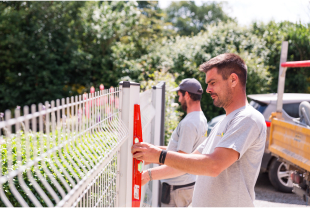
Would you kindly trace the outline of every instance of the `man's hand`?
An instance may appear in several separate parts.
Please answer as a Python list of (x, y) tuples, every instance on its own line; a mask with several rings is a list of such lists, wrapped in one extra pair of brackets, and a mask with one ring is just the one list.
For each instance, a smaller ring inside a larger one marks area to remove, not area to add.
[(137, 143), (132, 146), (131, 151), (133, 155), (133, 158), (135, 158), (139, 160), (142, 160), (148, 163), (159, 163), (159, 157), (161, 153), (162, 150), (160, 148), (150, 144), (143, 142), (139, 143)]

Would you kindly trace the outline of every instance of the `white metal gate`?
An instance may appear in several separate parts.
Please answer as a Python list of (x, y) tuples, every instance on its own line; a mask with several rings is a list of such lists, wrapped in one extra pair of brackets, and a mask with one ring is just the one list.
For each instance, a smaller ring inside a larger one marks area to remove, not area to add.
[[(142, 119), (143, 139), (144, 141), (158, 146), (163, 145), (164, 137), (164, 129), (165, 95), (165, 82), (160, 82), (150, 90), (140, 93), (140, 102)], [(160, 205), (159, 201), (159, 197), (160, 181), (151, 181), (142, 188), (142, 196), (144, 196), (142, 199), (142, 206), (148, 206), (157, 207)], [(144, 170), (157, 166), (159, 166), (155, 164), (145, 165)]]
[[(16, 109), (12, 118), (10, 110), (5, 112), (5, 120), (0, 121), (0, 202), (0, 206), (28, 207), (33, 206), (39, 207), (46, 206), (106, 207), (121, 206), (131, 206), (132, 158), (130, 150), (132, 144), (133, 126), (133, 104), (140, 104), (141, 108), (143, 135), (144, 141), (155, 143), (160, 138), (153, 133), (162, 131), (160, 122), (162, 114), (156, 114), (163, 109), (163, 105), (156, 105), (156, 99), (158, 103), (163, 96), (155, 89), (139, 94), (140, 86), (136, 83), (122, 82), (119, 88), (112, 88), (91, 94), (54, 101), (36, 106), (32, 105), (30, 109), (26, 106), (22, 109)], [(146, 195), (147, 202), (145, 206), (158, 206), (157, 202), (154, 197), (158, 197), (158, 182), (150, 185), (152, 189)]]

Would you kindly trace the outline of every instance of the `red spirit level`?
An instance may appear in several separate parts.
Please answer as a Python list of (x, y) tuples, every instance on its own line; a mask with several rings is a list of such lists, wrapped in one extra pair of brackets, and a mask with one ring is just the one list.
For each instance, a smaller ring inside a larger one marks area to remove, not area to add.
[[(134, 158), (133, 161), (133, 172), (132, 191), (132, 207), (140, 207), (141, 195), (141, 187), (142, 167), (143, 161), (138, 160)], [(133, 140), (133, 144), (140, 142), (143, 142), (142, 135), (141, 115), (140, 110), (140, 105), (136, 104), (134, 106), (134, 121)]]

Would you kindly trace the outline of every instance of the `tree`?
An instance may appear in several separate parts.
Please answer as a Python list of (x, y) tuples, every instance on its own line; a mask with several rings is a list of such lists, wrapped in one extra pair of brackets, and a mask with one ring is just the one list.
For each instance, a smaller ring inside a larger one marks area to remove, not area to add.
[[(265, 46), (264, 40), (251, 33), (249, 28), (243, 28), (234, 23), (225, 24), (220, 22), (218, 25), (212, 25), (208, 26), (206, 31), (202, 32), (195, 36), (189, 37), (184, 36), (182, 37), (178, 36), (172, 39), (165, 38), (160, 42), (156, 42), (150, 46), (148, 53), (135, 60), (130, 60), (127, 66), (129, 71), (135, 70), (141, 72), (138, 81), (147, 80), (152, 81), (156, 76), (153, 74), (158, 71), (162, 73), (169, 73), (178, 84), (183, 78), (193, 77), (200, 81), (204, 90), (206, 88), (205, 79), (205, 75), (198, 70), (200, 64), (222, 53), (231, 52), (239, 54), (245, 61), (248, 67), (248, 71), (247, 94), (263, 93), (269, 91), (269, 78), (268, 67), (264, 63), (269, 51)], [(203, 92), (202, 103), (202, 108), (208, 120), (220, 114), (224, 113), (224, 109), (214, 107), (211, 97)]]
[[(85, 86), (91, 87), (91, 85), (98, 86), (102, 83), (106, 86), (117, 86), (119, 79), (123, 74), (122, 70), (114, 66), (114, 62), (117, 57), (113, 57), (113, 47), (119, 42), (131, 36), (134, 36), (136, 31), (135, 29), (139, 21), (141, 13), (137, 8), (137, 2), (115, 2), (100, 2), (100, 5), (96, 2), (87, 2), (85, 7), (82, 8), (82, 18), (85, 32), (79, 40), (81, 44), (80, 51), (87, 55), (88, 60), (90, 64), (86, 74), (77, 82), (75, 79), (75, 83), (81, 83)], [(85, 81), (85, 77), (88, 78), (86, 84)]]
[(194, 1), (182, 1), (178, 2), (172, 2), (170, 6), (166, 10), (167, 15), (166, 20), (168, 22), (172, 22), (173, 28), (177, 31), (179, 35), (189, 35), (196, 34), (203, 30), (205, 30), (205, 26), (209, 24), (217, 23), (223, 21), (223, 22), (232, 21), (233, 19), (226, 14), (223, 10), (224, 3), (212, 2), (204, 3), (200, 6), (197, 6)]
[(141, 73), (141, 71), (137, 68), (132, 66), (135, 60), (148, 53), (150, 48), (154, 43), (159, 42), (164, 38), (168, 38), (176, 33), (168, 27), (172, 25), (164, 21), (163, 18), (165, 15), (162, 10), (158, 6), (158, 2), (154, 1), (138, 1), (138, 7), (141, 14), (139, 17), (139, 19), (133, 27), (131, 33), (127, 35), (122, 37), (112, 48), (113, 51), (112, 55), (114, 67), (121, 71), (123, 76), (119, 76), (119, 80), (137, 80)]
[[(269, 65), (269, 71), (271, 74), (270, 92), (277, 92), (278, 81), (279, 67), (281, 48), (282, 41), (289, 41), (288, 55), (287, 60), (292, 61), (308, 60), (310, 56), (310, 25), (304, 25), (300, 23), (292, 23), (287, 21), (278, 23), (272, 21), (267, 24), (259, 23), (254, 23), (252, 27), (252, 33), (253, 33), (263, 38), (266, 46), (269, 50), (268, 56), (265, 61), (265, 65)], [(303, 68), (289, 68), (286, 73), (285, 92), (288, 93), (310, 93), (310, 73), (309, 69)]]
[(144, 26), (148, 24), (148, 18), (142, 15), (137, 2), (127, 2), (0, 2), (0, 84), (0, 111), (14, 107), (33, 104), (84, 93), (92, 85), (99, 86), (102, 82), (106, 87), (118, 85), (119, 78), (127, 74), (123, 69), (115, 65), (117, 57), (113, 57), (113, 48), (118, 42), (125, 43), (125, 47), (131, 44), (136, 47), (127, 53), (135, 57), (139, 56), (144, 53), (143, 47), (148, 45), (148, 41), (153, 41), (152, 37), (139, 39), (155, 32), (150, 28), (145, 30)]
[(78, 51), (78, 42), (75, 38), (83, 29), (79, 18), (80, 12), (80, 8), (85, 4), (82, 2), (1, 2), (0, 7), (0, 68), (1, 72), (0, 77), (0, 111), (17, 106), (15, 105), (27, 105), (70, 95), (70, 89), (63, 88), (70, 83), (71, 75), (79, 66), (87, 64), (80, 57)]

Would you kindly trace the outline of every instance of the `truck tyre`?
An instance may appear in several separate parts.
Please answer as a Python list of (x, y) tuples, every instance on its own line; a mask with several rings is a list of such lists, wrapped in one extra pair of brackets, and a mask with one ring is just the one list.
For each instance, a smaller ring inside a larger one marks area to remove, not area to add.
[(292, 193), (293, 185), (292, 180), (290, 176), (290, 173), (288, 169), (288, 165), (284, 164), (286, 163), (280, 162), (276, 159), (278, 158), (273, 158), (269, 167), (269, 179), (271, 183), (274, 187), (277, 190), (281, 192), (290, 193)]

